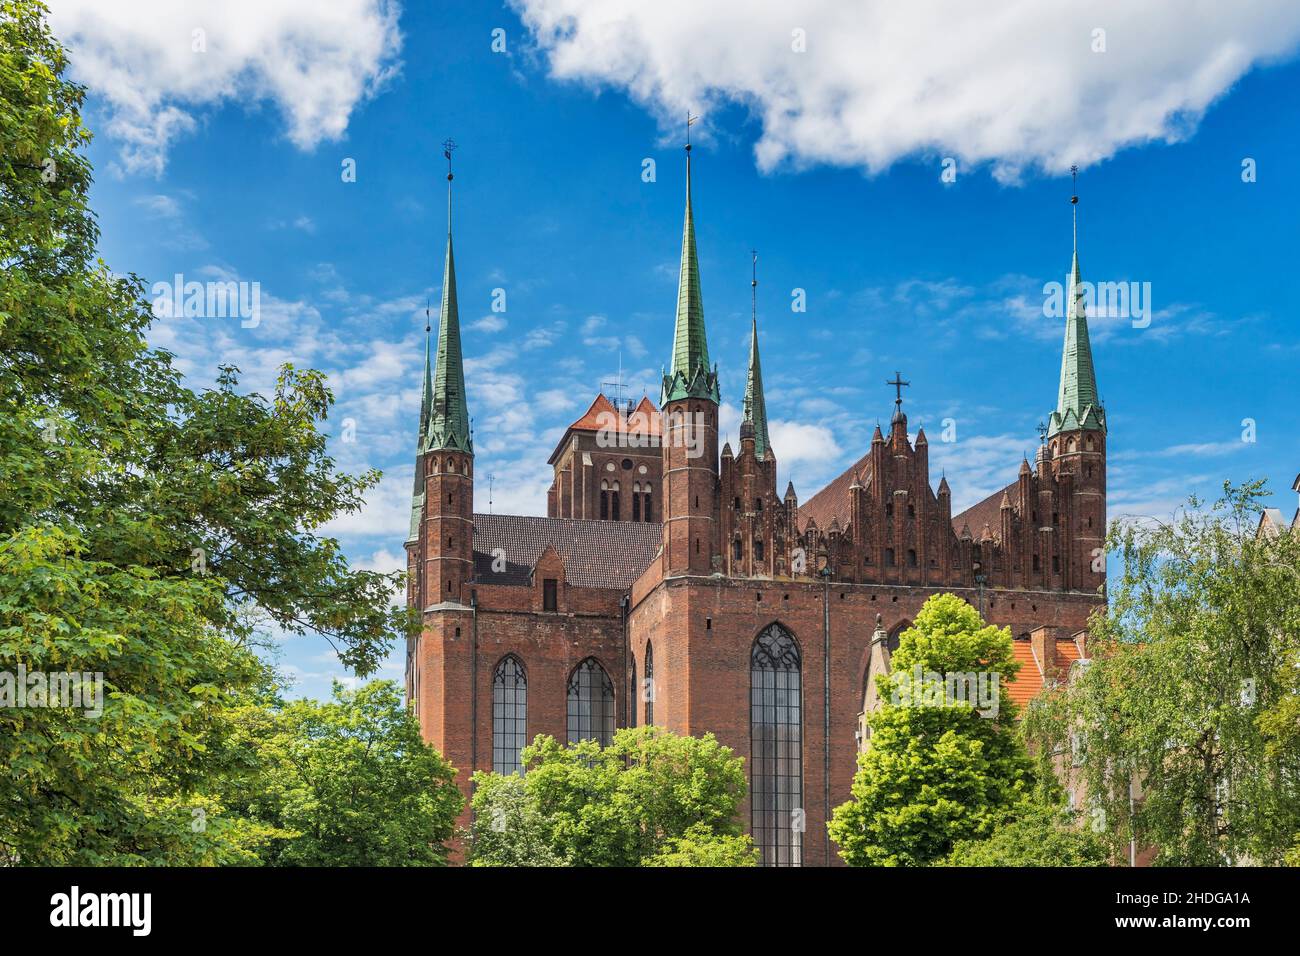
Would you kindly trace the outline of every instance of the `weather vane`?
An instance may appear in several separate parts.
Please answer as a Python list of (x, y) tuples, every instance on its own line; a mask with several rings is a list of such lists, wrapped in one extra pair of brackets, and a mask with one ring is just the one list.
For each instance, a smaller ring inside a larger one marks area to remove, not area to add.
[(457, 145), (450, 137), (442, 143), (444, 154), (447, 160), (448, 166), (447, 178), (449, 181), (453, 179), (452, 166), (452, 151), (457, 148)]
[(699, 119), (699, 115), (693, 116), (688, 109), (686, 124), (686, 142), (685, 149), (689, 152), (691, 148), (690, 137), (690, 127)]
[(1040, 442), (1045, 444), (1045, 441), (1047, 433), (1047, 427), (1041, 419), (1038, 424), (1037, 429), (1040, 438)]

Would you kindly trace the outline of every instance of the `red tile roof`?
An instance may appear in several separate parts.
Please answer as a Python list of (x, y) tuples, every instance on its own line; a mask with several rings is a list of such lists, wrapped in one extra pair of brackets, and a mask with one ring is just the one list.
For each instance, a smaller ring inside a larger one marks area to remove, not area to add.
[[(1013, 640), (1013, 653), (1017, 662), (1021, 664), (1021, 668), (1014, 680), (1008, 682), (1008, 692), (1011, 700), (1023, 709), (1025, 705), (1042, 691), (1045, 683), (1040, 663), (1036, 660), (1030, 640)], [(1068, 674), (1071, 664), (1081, 657), (1078, 644), (1073, 638), (1057, 638), (1055, 648), (1057, 657), (1063, 664), (1060, 676), (1063, 680)]]
[(630, 416), (625, 419), (603, 393), (599, 393), (585, 414), (570, 425), (568, 430), (593, 431), (607, 430), (612, 426), (618, 431), (623, 432), (635, 429), (643, 434), (660, 435), (660, 421), (659, 410), (647, 397), (643, 397)]

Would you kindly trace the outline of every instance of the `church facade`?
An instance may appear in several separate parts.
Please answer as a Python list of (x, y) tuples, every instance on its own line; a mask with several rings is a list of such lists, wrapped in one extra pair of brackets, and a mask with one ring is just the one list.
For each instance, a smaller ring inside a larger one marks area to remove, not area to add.
[(687, 146), (685, 217), (671, 359), (658, 404), (618, 405), (602, 394), (564, 434), (550, 459), (554, 472), (545, 517), (474, 513), (474, 453), (462, 360), (450, 218), (436, 348), (427, 343), (407, 560), (409, 605), (421, 612), (422, 631), (408, 642), (406, 693), (425, 737), (452, 762), (467, 793), (472, 770), (519, 771), (519, 749), (537, 735), (608, 741), (616, 728), (650, 723), (684, 735), (711, 732), (744, 759), (751, 785), (742, 813), (767, 865), (831, 865), (838, 859), (825, 832), (832, 808), (848, 799), (876, 674), (926, 598), (941, 591), (963, 596), (991, 623), (1010, 628), (1022, 667), (1011, 694), (1021, 704), (1083, 656), (1087, 617), (1105, 603), (1106, 416), (1098, 398), (1077, 255), (1075, 251), (1057, 400), (1033, 463), (1023, 460), (1013, 481), (971, 508), (954, 515), (946, 476), (932, 486), (925, 430), (910, 434), (899, 387), (887, 433), (878, 426), (864, 455), (802, 505), (791, 481), (781, 493), (765, 408), (756, 321), (752, 325), (739, 448), (718, 444), (719, 385), (708, 347), (696, 248)]

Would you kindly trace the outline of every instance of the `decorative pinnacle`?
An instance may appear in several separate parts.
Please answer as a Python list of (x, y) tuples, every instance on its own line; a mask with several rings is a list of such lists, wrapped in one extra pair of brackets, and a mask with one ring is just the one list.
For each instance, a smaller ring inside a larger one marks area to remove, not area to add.
[(1037, 427), (1040, 439), (1040, 443), (1045, 444), (1048, 429), (1046, 424), (1041, 419)]

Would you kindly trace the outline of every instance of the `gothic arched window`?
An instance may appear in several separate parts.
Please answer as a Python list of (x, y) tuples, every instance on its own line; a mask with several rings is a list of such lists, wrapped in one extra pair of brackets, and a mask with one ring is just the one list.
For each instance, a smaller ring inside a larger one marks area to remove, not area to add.
[(620, 520), (620, 482), (614, 481), (611, 487), (611, 519), (616, 521)]
[(600, 491), (600, 520), (607, 520), (609, 516), (609, 489), (608, 482), (602, 480)]
[(650, 484), (648, 482), (645, 487), (646, 489), (643, 494), (643, 504), (642, 511), (643, 519), (646, 523), (652, 521), (652, 493)]
[(633, 727), (637, 727), (637, 710), (634, 702), (638, 699), (638, 691), (637, 668), (635, 656), (632, 654), (631, 663), (631, 678), (629, 686), (629, 691), (628, 700), (633, 702), (629, 712), (629, 725)]
[(645, 684), (643, 696), (644, 702), (645, 725), (650, 726), (654, 724), (654, 708), (655, 688), (653, 670), (653, 647), (651, 643), (647, 642), (645, 654)]
[(801, 866), (802, 824), (802, 741), (801, 656), (793, 636), (779, 624), (771, 623), (757, 636), (751, 652), (751, 828), (754, 841), (760, 848), (763, 865), (784, 866)]
[(632, 505), (633, 509), (632, 516), (632, 520), (636, 522), (641, 521), (641, 487), (639, 482), (634, 484), (632, 491)]
[(496, 666), (493, 677), (493, 772), (500, 774), (522, 773), (520, 750), (526, 744), (527, 702), (527, 679), (522, 663), (513, 655), (507, 655)]
[(614, 690), (607, 673), (597, 660), (589, 657), (581, 662), (569, 676), (567, 695), (567, 737), (569, 744), (589, 739), (595, 740), (604, 748), (612, 742), (615, 725)]

